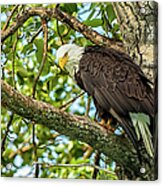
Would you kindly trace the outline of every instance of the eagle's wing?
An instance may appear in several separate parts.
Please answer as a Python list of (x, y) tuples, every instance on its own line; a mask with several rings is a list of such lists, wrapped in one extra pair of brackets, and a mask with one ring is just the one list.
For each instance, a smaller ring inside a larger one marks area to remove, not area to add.
[(128, 60), (131, 59), (127, 56), (120, 56), (115, 55), (115, 51), (110, 50), (110, 53), (100, 52), (97, 51), (91, 52), (86, 52), (83, 56), (80, 62), (80, 66), (79, 70), (83, 85), (86, 91), (91, 95), (96, 98), (100, 95), (99, 101), (103, 107), (108, 110), (110, 106), (118, 113), (124, 115), (128, 114), (128, 112), (140, 112), (145, 113), (151, 115), (153, 114), (153, 94), (148, 82), (141, 70), (138, 66), (131, 61)]
[[(101, 48), (92, 48), (94, 49), (87, 50), (80, 61), (79, 71), (77, 74), (78, 77), (77, 82), (80, 78), (80, 86), (94, 98), (98, 104), (102, 108), (107, 112), (111, 113), (121, 124), (124, 129), (130, 137), (136, 138), (131, 121), (129, 116), (129, 112), (140, 112), (152, 115), (153, 109), (153, 97), (152, 91), (149, 85), (147, 80), (141, 70), (137, 65), (132, 63), (130, 58), (126, 55), (122, 53), (119, 53), (114, 50)], [(131, 140), (134, 141), (135, 139)]]

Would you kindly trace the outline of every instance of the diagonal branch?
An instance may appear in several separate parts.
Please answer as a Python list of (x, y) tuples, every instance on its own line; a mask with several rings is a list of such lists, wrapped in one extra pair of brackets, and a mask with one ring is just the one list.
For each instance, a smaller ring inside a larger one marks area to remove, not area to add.
[(17, 10), (19, 6), (20, 5), (15, 5), (13, 9), (12, 9), (10, 14), (11, 14), (6, 21), (6, 22), (2, 30), (3, 31), (5, 31), (9, 25), (10, 21), (11, 20), (13, 15), (15, 12), (16, 10), (17, 12)]
[(18, 16), (17, 21), (10, 26), (11, 27), (2, 32), (1, 39), (2, 43), (3, 42), (11, 35), (29, 19), (30, 17), (35, 16), (40, 16), (41, 18), (48, 19), (55, 18), (60, 21), (66, 24), (73, 29), (81, 33), (88, 39), (97, 45), (102, 45), (108, 47), (117, 48), (122, 50), (122, 43), (108, 38), (100, 34), (89, 27), (85, 25), (74, 17), (64, 12), (63, 12), (58, 8), (48, 9), (41, 7), (37, 7), (33, 8), (30, 8), (26, 10), (21, 14)]
[(127, 171), (134, 171), (139, 175), (140, 164), (136, 153), (131, 143), (127, 139), (113, 134), (109, 132), (105, 129), (97, 124), (86, 117), (76, 116), (62, 111), (54, 107), (49, 104), (39, 101), (34, 100), (30, 97), (25, 96), (19, 93), (15, 90), (9, 85), (2, 80), (1, 79), (2, 95), (2, 106), (12, 111), (12, 112), (35, 122), (43, 125), (49, 128), (57, 131), (62, 134), (68, 135), (71, 139), (77, 139), (84, 142), (89, 144), (95, 149), (105, 154), (110, 158), (119, 164), (126, 168)]
[(32, 95), (33, 98), (35, 98), (36, 89), (37, 83), (44, 68), (46, 61), (48, 46), (48, 31), (47, 24), (46, 20), (43, 19), (42, 21), (42, 25), (44, 34), (44, 40), (43, 53), (42, 62), (39, 70), (37, 75), (34, 80)]

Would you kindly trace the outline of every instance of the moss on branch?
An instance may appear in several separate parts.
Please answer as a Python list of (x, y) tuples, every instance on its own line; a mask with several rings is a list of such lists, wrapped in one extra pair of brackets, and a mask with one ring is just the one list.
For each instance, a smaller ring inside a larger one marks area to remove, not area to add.
[(2, 95), (2, 107), (7, 109), (20, 116), (35, 122), (35, 123), (43, 125), (60, 133), (70, 137), (72, 139), (79, 140), (86, 143), (90, 145), (101, 153), (103, 153), (119, 165), (122, 166), (128, 179), (152, 180), (151, 174), (150, 174), (152, 167), (149, 162), (143, 162), (143, 166), (146, 170), (146, 174), (141, 174), (140, 170), (142, 166), (139, 161), (138, 156), (132, 145), (127, 138), (122, 137), (111, 133), (105, 129), (95, 122), (86, 117), (82, 116), (73, 115), (69, 113), (64, 112), (56, 108), (51, 105), (44, 102), (38, 101), (29, 97), (23, 95), (17, 91), (1, 79)]
[(116, 162), (126, 168), (127, 171), (136, 171), (139, 175), (139, 169), (140, 167), (138, 158), (136, 153), (131, 143), (127, 139), (123, 137), (117, 136), (109, 132), (105, 129), (89, 119), (88, 118), (70, 114), (62, 111), (54, 107), (49, 104), (39, 101), (34, 100), (30, 97), (25, 96), (19, 93), (9, 85), (2, 80), (1, 79), (2, 95), (2, 106), (16, 114), (33, 121), (38, 124), (43, 125), (60, 133), (68, 136), (72, 139), (76, 139), (89, 144), (95, 149), (103, 153)]

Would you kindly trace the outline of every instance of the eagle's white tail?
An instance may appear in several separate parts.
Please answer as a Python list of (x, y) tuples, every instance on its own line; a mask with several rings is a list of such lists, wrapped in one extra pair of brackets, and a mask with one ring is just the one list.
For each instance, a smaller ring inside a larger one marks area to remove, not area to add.
[(140, 140), (142, 138), (144, 145), (148, 154), (152, 157), (154, 156), (154, 149), (152, 141), (152, 136), (149, 129), (150, 121), (149, 116), (146, 115), (142, 113), (130, 113), (130, 115), (132, 119), (133, 123), (137, 136), (138, 140)]

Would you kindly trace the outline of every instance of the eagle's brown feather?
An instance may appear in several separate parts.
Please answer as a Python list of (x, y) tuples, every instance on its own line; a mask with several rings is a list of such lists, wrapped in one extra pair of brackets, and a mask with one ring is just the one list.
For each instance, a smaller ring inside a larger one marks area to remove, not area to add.
[[(83, 56), (80, 61), (79, 67), (79, 71), (75, 75), (78, 85), (92, 96), (95, 102), (96, 107), (99, 113), (103, 112), (102, 113), (106, 116), (111, 114), (119, 122), (130, 138), (132, 142), (136, 144), (136, 135), (128, 112), (139, 112), (148, 114), (152, 117), (154, 114), (153, 108), (154, 108), (153, 92), (149, 84), (150, 83), (143, 73), (138, 65), (134, 64), (131, 58), (126, 54), (112, 49), (100, 47), (94, 47), (87, 47)], [(111, 109), (116, 113), (114, 116), (111, 112)]]

